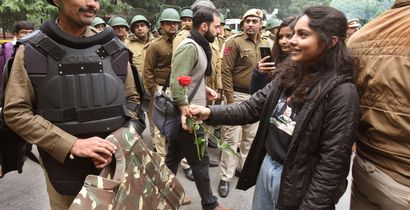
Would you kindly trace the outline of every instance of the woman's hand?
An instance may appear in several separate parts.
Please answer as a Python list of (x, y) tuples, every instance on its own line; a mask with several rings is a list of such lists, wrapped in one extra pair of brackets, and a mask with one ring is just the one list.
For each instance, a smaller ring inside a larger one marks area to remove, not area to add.
[(271, 72), (275, 70), (275, 62), (266, 62), (267, 59), (271, 57), (269, 56), (267, 56), (263, 58), (258, 62), (257, 71), (261, 73), (266, 73)]
[(195, 105), (190, 105), (189, 108), (189, 113), (193, 116), (197, 117), (198, 120), (204, 120), (208, 119), (211, 113), (211, 110), (208, 108), (203, 106)]

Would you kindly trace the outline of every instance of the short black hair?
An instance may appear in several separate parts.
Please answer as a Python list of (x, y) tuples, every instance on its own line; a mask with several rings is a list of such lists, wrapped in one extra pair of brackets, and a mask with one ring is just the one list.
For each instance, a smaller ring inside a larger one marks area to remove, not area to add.
[(34, 24), (30, 22), (22, 20), (23, 21), (17, 21), (15, 25), (14, 26), (14, 33), (18, 34), (17, 33), (21, 30), (23, 29), (27, 30), (29, 29), (34, 30)]
[(201, 24), (205, 22), (205, 23), (209, 24), (214, 21), (214, 16), (220, 17), (218, 16), (220, 16), (218, 12), (214, 9), (207, 7), (201, 7), (195, 12), (192, 19), (193, 23), (193, 28), (198, 29)]

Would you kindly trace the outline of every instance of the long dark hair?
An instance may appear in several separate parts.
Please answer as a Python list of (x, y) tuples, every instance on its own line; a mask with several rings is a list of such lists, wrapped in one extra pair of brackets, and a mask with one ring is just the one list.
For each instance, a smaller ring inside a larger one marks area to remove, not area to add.
[[(354, 76), (354, 61), (347, 49), (345, 43), (346, 36), (347, 20), (344, 14), (338, 10), (328, 6), (313, 6), (305, 9), (299, 18), (305, 15), (309, 17), (309, 27), (313, 29), (319, 36), (319, 44), (325, 48), (318, 63), (309, 67), (309, 71), (303, 64), (298, 64), (284, 70), (280, 77), (279, 88), (282, 88), (287, 96), (291, 96), (291, 100), (296, 106), (303, 105), (306, 101), (314, 99), (308, 96), (308, 95), (315, 85), (319, 84), (319, 91), (316, 96), (319, 96), (321, 91), (321, 83), (334, 74), (343, 75)], [(339, 39), (336, 45), (332, 47), (332, 36), (335, 36)]]
[(281, 47), (279, 43), (279, 34), (281, 29), (288, 26), (292, 28), (293, 31), (296, 21), (297, 16), (292, 16), (287, 18), (279, 25), (278, 30), (277, 30), (275, 39), (271, 54), (272, 60), (275, 61), (276, 64), (280, 63), (285, 60), (285, 59), (288, 55), (283, 52)]

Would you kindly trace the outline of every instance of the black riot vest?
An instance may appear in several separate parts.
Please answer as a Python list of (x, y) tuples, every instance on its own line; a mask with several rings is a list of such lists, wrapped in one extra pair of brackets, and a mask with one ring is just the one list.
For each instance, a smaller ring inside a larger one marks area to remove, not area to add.
[[(25, 65), (29, 77), (36, 92), (36, 100), (33, 105), (34, 113), (43, 117), (70, 134), (80, 138), (87, 138), (93, 136), (99, 136), (103, 138), (109, 133), (117, 129), (129, 120), (126, 104), (124, 85), (129, 57), (129, 52), (115, 36), (112, 29), (108, 28), (102, 32), (90, 37), (77, 38), (66, 34), (54, 23), (49, 21), (42, 25), (40, 30), (24, 40), (25, 50)], [(82, 158), (76, 158), (72, 160), (68, 158), (61, 164), (45, 151), (39, 149), (43, 164), (53, 186), (59, 193), (67, 195), (76, 195), (82, 187), (85, 177), (89, 174), (95, 174), (99, 173), (90, 159)]]

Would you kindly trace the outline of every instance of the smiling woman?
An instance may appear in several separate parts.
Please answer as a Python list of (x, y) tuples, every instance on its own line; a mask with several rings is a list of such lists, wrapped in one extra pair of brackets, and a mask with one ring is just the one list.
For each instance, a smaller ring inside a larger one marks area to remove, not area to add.
[(259, 127), (248, 156), (237, 185), (238, 189), (246, 190), (256, 184), (252, 206), (252, 210), (277, 209), (333, 209), (346, 188), (346, 180), (349, 170), (351, 151), (351, 147), (355, 139), (359, 118), (359, 107), (357, 91), (353, 81), (353, 75), (354, 69), (352, 59), (346, 49), (345, 42), (347, 22), (346, 17), (339, 11), (333, 8), (325, 6), (315, 6), (305, 9), (297, 21), (295, 27), (295, 33), (291, 40), (291, 59), (295, 64), (281, 70), (278, 76), (264, 88), (253, 94), (250, 99), (239, 104), (206, 107), (190, 106), (191, 115), (198, 115), (203, 120), (208, 120), (208, 124), (223, 124), (227, 125), (248, 124), (259, 121)]

